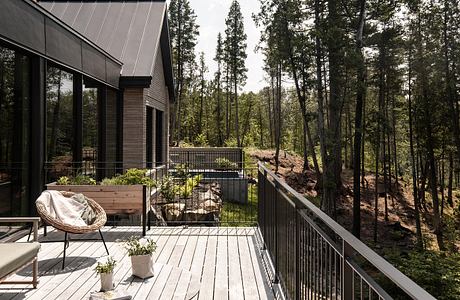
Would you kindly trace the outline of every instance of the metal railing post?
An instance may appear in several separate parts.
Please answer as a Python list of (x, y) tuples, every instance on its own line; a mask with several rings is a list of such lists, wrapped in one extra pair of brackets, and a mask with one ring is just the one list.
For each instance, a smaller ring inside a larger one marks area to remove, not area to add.
[(274, 238), (274, 260), (275, 274), (274, 283), (277, 284), (279, 283), (279, 268), (278, 263), (279, 265), (278, 248), (278, 234), (279, 230), (278, 217), (278, 209), (279, 189), (279, 185), (277, 181), (275, 181), (275, 185), (274, 186), (275, 190), (274, 207), (274, 224), (273, 228), (274, 232), (273, 236)]
[(295, 239), (295, 262), (296, 260), (295, 269), (295, 273), (296, 271), (295, 278), (296, 282), (295, 287), (295, 299), (300, 300), (301, 298), (301, 263), (302, 265), (300, 246), (300, 223), (297, 204), (295, 207), (295, 234), (296, 232)]
[(347, 262), (347, 259), (353, 255), (353, 248), (343, 239), (342, 246), (341, 271), (342, 299), (353, 299), (354, 290), (353, 283), (353, 270)]

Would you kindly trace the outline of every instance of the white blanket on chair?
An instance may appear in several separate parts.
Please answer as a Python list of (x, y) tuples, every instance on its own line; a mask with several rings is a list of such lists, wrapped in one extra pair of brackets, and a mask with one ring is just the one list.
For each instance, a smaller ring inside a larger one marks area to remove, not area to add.
[(85, 205), (71, 198), (64, 197), (59, 191), (47, 190), (43, 192), (38, 200), (39, 201), (44, 204), (50, 216), (51, 217), (57, 219), (63, 223), (73, 226), (87, 226), (86, 222), (81, 217), (86, 207)]

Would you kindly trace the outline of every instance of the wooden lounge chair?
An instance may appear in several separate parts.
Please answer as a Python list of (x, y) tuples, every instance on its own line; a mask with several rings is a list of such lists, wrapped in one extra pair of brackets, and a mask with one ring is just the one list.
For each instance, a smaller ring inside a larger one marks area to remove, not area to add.
[[(36, 202), (37, 211), (39, 215), (42, 219), (44, 223), (50, 225), (58, 230), (65, 232), (64, 243), (63, 260), (62, 265), (62, 269), (64, 269), (65, 263), (66, 250), (69, 245), (70, 237), (67, 235), (72, 234), (84, 234), (99, 231), (100, 239), (96, 239), (102, 241), (106, 250), (107, 254), (109, 254), (104, 238), (100, 229), (104, 226), (107, 220), (106, 214), (103, 208), (96, 202), (92, 199), (85, 197), (87, 201), (89, 206), (93, 209), (96, 214), (96, 218), (93, 223), (86, 226), (77, 226), (66, 224), (55, 218), (51, 216), (47, 210), (46, 206), (41, 202), (41, 198), (39, 197)], [(61, 194), (66, 197), (71, 197), (76, 194), (72, 192), (60, 191)], [(87, 241), (91, 240), (96, 240), (94, 239), (77, 239)]]
[[(38, 275), (38, 263), (37, 256), (41, 245), (37, 242), (39, 217), (13, 217), (9, 218), (0, 218), (0, 223), (33, 223), (33, 242), (14, 242), (0, 243), (0, 284), (32, 284), (35, 289), (38, 283), (37, 277)], [(7, 281), (6, 279), (17, 272), (26, 267), (32, 263), (32, 281)]]

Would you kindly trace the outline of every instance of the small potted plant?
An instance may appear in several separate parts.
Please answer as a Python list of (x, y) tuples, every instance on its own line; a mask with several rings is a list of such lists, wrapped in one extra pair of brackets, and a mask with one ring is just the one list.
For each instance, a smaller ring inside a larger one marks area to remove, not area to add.
[(144, 238), (130, 237), (124, 244), (125, 249), (128, 251), (128, 256), (131, 257), (132, 269), (132, 275), (138, 277), (142, 279), (148, 278), (154, 276), (153, 259), (153, 254), (156, 249), (156, 243), (152, 240)]
[(98, 261), (96, 268), (95, 266), (95, 270), (99, 275), (100, 273), (101, 281), (101, 290), (102, 292), (114, 290), (113, 277), (113, 272), (116, 265), (116, 261), (111, 257), (106, 257)]

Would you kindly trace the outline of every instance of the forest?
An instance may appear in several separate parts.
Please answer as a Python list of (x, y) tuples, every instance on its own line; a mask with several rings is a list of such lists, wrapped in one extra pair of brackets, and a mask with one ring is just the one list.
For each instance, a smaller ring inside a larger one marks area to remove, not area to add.
[[(188, 0), (171, 0), (169, 8), (170, 26), (176, 84), (176, 101), (171, 114), (171, 144), (186, 146), (227, 146), (244, 147), (250, 151), (270, 153), (274, 169), (281, 172), (284, 157), (297, 157), (297, 187), (302, 190), (302, 182), (315, 182), (313, 190), (305, 193), (324, 211), (377, 251), (439, 299), (460, 299), (460, 230), (460, 106), (460, 0), (258, 0), (261, 10), (251, 17), (262, 34), (256, 51), (263, 52), (266, 87), (256, 93), (241, 91), (247, 80), (246, 60), (248, 48), (241, 8), (237, 0), (233, 0), (226, 19), (226, 29), (218, 35), (215, 53), (196, 53), (196, 44), (200, 31), (193, 8)], [(218, 66), (212, 80), (207, 79), (208, 68), (204, 56), (212, 55)]]

